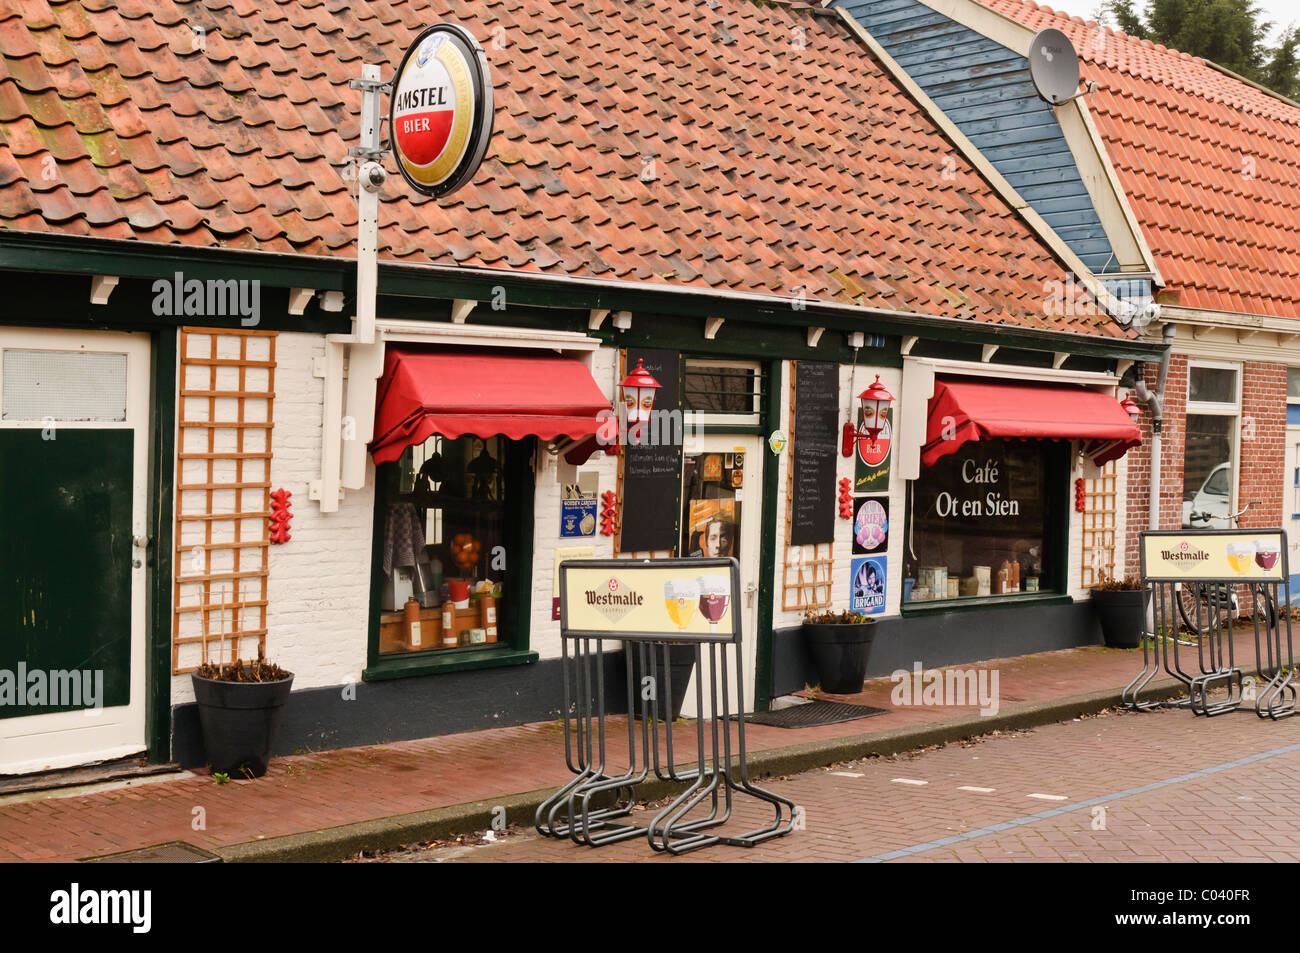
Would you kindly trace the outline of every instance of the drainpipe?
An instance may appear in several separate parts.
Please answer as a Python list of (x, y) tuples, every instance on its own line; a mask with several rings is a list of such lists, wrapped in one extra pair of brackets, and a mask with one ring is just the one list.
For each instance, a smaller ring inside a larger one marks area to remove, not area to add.
[(1163, 338), (1166, 348), (1161, 358), (1155, 392), (1148, 390), (1141, 375), (1137, 377), (1134, 391), (1139, 402), (1147, 407), (1152, 416), (1152, 433), (1148, 529), (1159, 530), (1162, 442), (1163, 402), (1173, 340), (1177, 329), (1172, 322), (1163, 326)]

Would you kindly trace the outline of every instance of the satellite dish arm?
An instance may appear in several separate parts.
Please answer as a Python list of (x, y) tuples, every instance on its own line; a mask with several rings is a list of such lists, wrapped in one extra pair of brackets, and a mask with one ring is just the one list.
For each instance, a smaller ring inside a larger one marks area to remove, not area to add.
[(1097, 92), (1099, 88), (1099, 84), (1094, 80), (1087, 80), (1084, 88), (1072, 96), (1059, 102), (1049, 103), (1056, 107), (1064, 106), (1073, 101), (1087, 95)]

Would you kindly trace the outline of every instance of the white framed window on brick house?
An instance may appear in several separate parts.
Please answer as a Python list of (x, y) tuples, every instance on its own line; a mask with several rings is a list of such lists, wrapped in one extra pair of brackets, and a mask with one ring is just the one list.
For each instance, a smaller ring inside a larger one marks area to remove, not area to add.
[(1184, 527), (1199, 529), (1232, 527), (1231, 516), (1236, 510), (1242, 376), (1241, 365), (1236, 363), (1193, 360), (1189, 362), (1184, 448), (1182, 523)]

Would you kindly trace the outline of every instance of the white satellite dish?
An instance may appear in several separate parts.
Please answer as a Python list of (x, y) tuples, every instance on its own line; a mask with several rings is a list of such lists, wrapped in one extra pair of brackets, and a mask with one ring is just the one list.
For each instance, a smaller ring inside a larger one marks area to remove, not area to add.
[(1079, 92), (1080, 73), (1077, 54), (1069, 38), (1060, 30), (1048, 28), (1037, 33), (1031, 42), (1029, 61), (1031, 77), (1039, 96), (1048, 103), (1057, 106), (1064, 104), (1077, 96)]

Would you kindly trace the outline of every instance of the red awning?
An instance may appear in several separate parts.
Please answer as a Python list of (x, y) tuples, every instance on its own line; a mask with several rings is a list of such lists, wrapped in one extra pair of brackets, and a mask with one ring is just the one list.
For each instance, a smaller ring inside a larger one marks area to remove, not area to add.
[(370, 449), (376, 464), (397, 460), (405, 447), (419, 444), (435, 433), (451, 439), (467, 434), (484, 437), (500, 434), (513, 440), (535, 435), (547, 441), (565, 437), (583, 439), (598, 431), (598, 413), (611, 410), (610, 400), (604, 396), (585, 365), (577, 360), (551, 355), (506, 354), (477, 352), (425, 352), (389, 346), (386, 353), (384, 375), (379, 381), (375, 433)]
[(929, 406), (926, 441), (922, 449), (922, 462), (928, 466), (944, 455), (953, 452), (966, 442), (989, 438), (1074, 439), (1090, 441), (1086, 449), (1099, 465), (1118, 458), (1142, 441), (1139, 429), (1115, 398), (1080, 386), (1055, 384), (1010, 383), (983, 378), (938, 379)]

